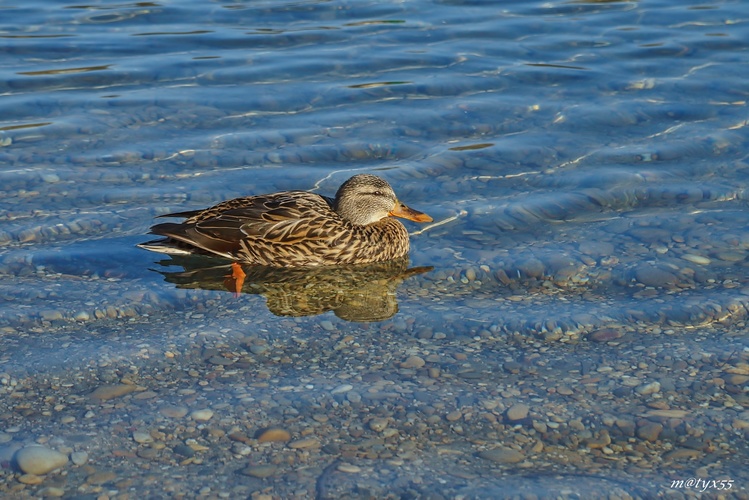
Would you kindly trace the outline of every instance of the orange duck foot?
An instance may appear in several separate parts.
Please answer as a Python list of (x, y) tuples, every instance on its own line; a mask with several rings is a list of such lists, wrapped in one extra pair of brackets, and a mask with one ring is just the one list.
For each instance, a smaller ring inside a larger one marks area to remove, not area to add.
[(234, 261), (231, 265), (232, 270), (230, 274), (227, 274), (224, 281), (224, 285), (228, 291), (232, 292), (235, 297), (239, 296), (241, 292), (246, 275), (243, 270), (240, 264)]

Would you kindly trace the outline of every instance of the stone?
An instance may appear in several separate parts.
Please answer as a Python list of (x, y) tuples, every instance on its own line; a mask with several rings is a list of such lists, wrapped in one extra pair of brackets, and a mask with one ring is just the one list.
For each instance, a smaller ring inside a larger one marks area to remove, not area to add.
[(647, 412), (647, 416), (652, 416), (666, 418), (682, 419), (689, 415), (689, 411), (677, 409), (666, 409), (662, 410), (651, 410)]
[(625, 334), (621, 329), (605, 328), (591, 332), (588, 336), (588, 339), (595, 342), (607, 342), (615, 340), (620, 338)]
[(173, 405), (167, 405), (159, 408), (159, 412), (164, 416), (171, 418), (182, 418), (186, 416), (188, 412), (187, 408), (183, 406)]
[(349, 384), (342, 384), (331, 390), (331, 394), (333, 394), (333, 395), (346, 393), (352, 390), (353, 389), (353, 385)]
[(681, 258), (690, 262), (701, 265), (707, 265), (711, 263), (711, 260), (708, 258), (700, 255), (692, 254), (685, 254), (681, 256)]
[(90, 317), (89, 313), (85, 311), (82, 311), (78, 312), (73, 316), (74, 320), (79, 321), (87, 321), (91, 318)]
[(642, 439), (652, 442), (656, 441), (660, 434), (663, 429), (663, 424), (650, 422), (638, 427), (636, 432), (637, 436)]
[(185, 444), (178, 444), (171, 450), (176, 454), (188, 458), (195, 456), (195, 450), (189, 446)]
[(245, 434), (241, 432), (236, 431), (228, 434), (227, 436), (231, 441), (240, 442), (244, 444), (250, 443), (251, 442), (251, 438)]
[(675, 274), (669, 272), (657, 267), (646, 264), (642, 264), (635, 270), (635, 277), (637, 281), (647, 286), (656, 287), (656, 288), (675, 284), (679, 281)]
[(525, 459), (524, 454), (516, 450), (508, 448), (497, 448), (489, 450), (484, 450), (478, 453), (478, 457), (497, 463), (518, 463)]
[(546, 423), (542, 422), (534, 421), (532, 425), (534, 429), (538, 432), (544, 434), (548, 431), (548, 427)]
[(608, 256), (613, 254), (615, 249), (613, 244), (606, 242), (602, 242), (594, 240), (589, 241), (583, 241), (579, 243), (578, 247), (581, 253), (594, 256)]
[(207, 409), (194, 410), (196, 411), (191, 412), (190, 416), (193, 420), (198, 421), (207, 421), (211, 419), (214, 414), (213, 410)]
[(45, 498), (60, 497), (64, 496), (65, 490), (61, 488), (57, 487), (47, 487), (38, 491), (38, 495)]
[(57, 321), (63, 319), (63, 315), (60, 311), (52, 310), (43, 310), (40, 314), (41, 318), (46, 321)]
[(513, 421), (523, 420), (523, 419), (527, 418), (529, 411), (528, 405), (521, 403), (515, 404), (507, 410), (506, 415), (508, 420)]
[(721, 251), (714, 254), (717, 258), (723, 261), (732, 262), (740, 262), (745, 260), (746, 256), (744, 252), (738, 251)]
[(656, 381), (645, 384), (643, 384), (635, 388), (635, 392), (642, 395), (648, 395), (656, 393), (660, 391), (661, 384), (657, 381)]
[(744, 430), (749, 429), (749, 421), (747, 420), (743, 420), (738, 418), (734, 418), (732, 422), (732, 427), (735, 429), (740, 430)]
[(133, 434), (133, 438), (136, 442), (141, 444), (152, 443), (154, 440), (150, 433), (142, 431), (134, 431)]
[(341, 463), (335, 468), (339, 471), (347, 473), (352, 473), (356, 474), (361, 472), (361, 468), (355, 465), (346, 463)]
[(123, 396), (133, 392), (137, 389), (137, 386), (128, 384), (119, 384), (115, 385), (107, 385), (101, 386), (94, 390), (90, 395), (92, 399), (104, 401)]
[(261, 432), (257, 438), (259, 443), (272, 442), (286, 442), (290, 440), (291, 436), (289, 432), (283, 429), (277, 428), (271, 428)]
[(91, 474), (86, 477), (86, 483), (93, 485), (100, 485), (108, 483), (113, 481), (117, 478), (117, 474), (111, 471), (103, 471), (99, 472), (95, 472)]
[(539, 278), (543, 276), (545, 269), (544, 263), (535, 258), (529, 258), (518, 265), (519, 270), (524, 274), (529, 277), (534, 278)]
[(40, 484), (44, 481), (44, 477), (33, 474), (24, 474), (18, 477), (18, 481), (24, 484), (31, 485), (36, 485)]
[(134, 399), (139, 400), (143, 400), (152, 399), (159, 396), (158, 395), (155, 391), (144, 391), (138, 393), (133, 396)]
[(508, 361), (503, 364), (503, 368), (506, 372), (514, 374), (518, 374), (522, 368), (522, 366), (520, 363), (513, 361)]
[(422, 368), (426, 363), (424, 359), (418, 356), (411, 356), (403, 362), (399, 364), (401, 368), (411, 369), (415, 369)]
[(388, 419), (379, 417), (371, 420), (368, 425), (370, 429), (376, 432), (382, 432), (387, 428), (388, 424)]
[(249, 348), (250, 352), (253, 354), (258, 355), (262, 355), (269, 351), (269, 347), (267, 345), (263, 344), (252, 344)]
[(67, 456), (59, 452), (40, 445), (33, 445), (22, 448), (15, 453), (15, 462), (22, 471), (27, 474), (44, 475), (67, 464), (68, 460)]
[(445, 417), (447, 421), (453, 422), (461, 419), (463, 415), (462, 416), (462, 412), (458, 410), (454, 410), (454, 411), (449, 412)]
[(586, 447), (593, 449), (601, 449), (607, 447), (611, 442), (610, 436), (608, 432), (604, 430), (600, 433), (598, 437), (589, 439), (585, 441)]
[(259, 478), (264, 478), (269, 477), (275, 474), (278, 470), (277, 466), (269, 464), (264, 465), (251, 465), (242, 470), (241, 474), (248, 476)]
[(616, 425), (621, 431), (625, 436), (634, 436), (636, 426), (635, 421), (621, 418), (623, 419), (617, 419), (615, 423)]
[(83, 451), (79, 451), (71, 453), (70, 458), (75, 465), (80, 466), (86, 464), (88, 461), (89, 456), (87, 452)]
[(306, 438), (298, 440), (289, 443), (288, 446), (293, 449), (304, 449), (316, 447), (320, 446), (319, 440), (315, 438)]
[(136, 454), (138, 457), (150, 460), (156, 459), (159, 455), (159, 450), (155, 448), (146, 447), (148, 448), (139, 448)]
[(746, 375), (730, 374), (724, 378), (727, 383), (733, 385), (746, 385), (749, 380), (749, 376)]
[(668, 452), (663, 455), (663, 458), (666, 462), (678, 460), (686, 460), (699, 458), (703, 454), (698, 450), (691, 449), (685, 448), (680, 448)]
[(320, 322), (320, 326), (325, 330), (327, 331), (331, 331), (335, 330), (335, 327), (331, 321), (327, 320), (324, 320)]

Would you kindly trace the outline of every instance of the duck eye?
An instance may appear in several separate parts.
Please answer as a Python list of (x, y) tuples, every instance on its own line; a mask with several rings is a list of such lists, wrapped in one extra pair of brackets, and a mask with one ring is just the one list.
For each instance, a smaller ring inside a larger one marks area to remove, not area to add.
[(376, 196), (381, 196), (383, 195), (382, 191), (377, 190), (372, 193)]

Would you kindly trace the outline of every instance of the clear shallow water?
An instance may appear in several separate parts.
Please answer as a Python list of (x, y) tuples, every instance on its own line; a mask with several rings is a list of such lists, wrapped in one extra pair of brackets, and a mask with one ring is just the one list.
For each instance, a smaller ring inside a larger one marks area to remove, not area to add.
[[(2, 7), (0, 83), (0, 324), (3, 328), (3, 373), (29, 384), (86, 370), (87, 365), (129, 364), (145, 374), (160, 367), (137, 353), (175, 351), (201, 374), (203, 357), (189, 363), (195, 332), (234, 350), (249, 333), (281, 343), (301, 338), (323, 352), (333, 349), (338, 336), (354, 335), (391, 362), (378, 371), (398, 383), (408, 379), (395, 364), (412, 351), (426, 357), (468, 348), (497, 383), (505, 383), (507, 359), (571, 360), (547, 377), (558, 380), (593, 358), (593, 368), (578, 368), (576, 379), (617, 359), (636, 367), (644, 353), (658, 360), (679, 358), (697, 350), (712, 361), (703, 382), (743, 368), (746, 363), (747, 233), (746, 90), (749, 9), (741, 2), (428, 2), (402, 2), (198, 2), (83, 5), (43, 1)], [(330, 195), (352, 172), (374, 172), (387, 178), (405, 202), (435, 217), (436, 226), (413, 227), (411, 265), (436, 268), (397, 285), (397, 314), (364, 327), (332, 313), (292, 320), (275, 317), (260, 295), (177, 288), (159, 273), (184, 270), (137, 248), (157, 214), (204, 207), (226, 198), (281, 189), (311, 189)], [(717, 457), (701, 455), (690, 464), (656, 471), (646, 491), (664, 493), (662, 477), (713, 465)], [(7, 424), (28, 440), (53, 427), (42, 416), (25, 422), (12, 412)], [(611, 408), (604, 396), (593, 398), (601, 411), (640, 416), (647, 401), (625, 398)], [(314, 363), (276, 374), (280, 387), (319, 373)], [(727, 443), (741, 434), (734, 427), (721, 431), (712, 416), (702, 424)], [(556, 402), (552, 396), (537, 397), (532, 409), (542, 421)], [(603, 468), (603, 476), (616, 478), (643, 495), (633, 476)], [(739, 421), (745, 400), (718, 400)], [(330, 386), (340, 374), (332, 361), (321, 369)], [(591, 471), (570, 459), (565, 472), (582, 477)], [(569, 403), (570, 419), (598, 412)], [(467, 470), (485, 479), (487, 463), (477, 460)], [(463, 429), (485, 437), (489, 431), (466, 420)], [(735, 477), (740, 469), (724, 456), (724, 474)], [(91, 392), (96, 381), (76, 382), (76, 393)], [(735, 461), (746, 456), (746, 449), (725, 445)], [(530, 464), (541, 470), (542, 459), (525, 449)], [(582, 433), (607, 425), (600, 414)], [(476, 491), (498, 493), (491, 480)], [(454, 382), (453, 392), (477, 390)], [(613, 344), (587, 342), (610, 335)], [(505, 348), (509, 338), (522, 347)], [(499, 407), (516, 402), (510, 394)], [(675, 436), (665, 447), (681, 444)]]

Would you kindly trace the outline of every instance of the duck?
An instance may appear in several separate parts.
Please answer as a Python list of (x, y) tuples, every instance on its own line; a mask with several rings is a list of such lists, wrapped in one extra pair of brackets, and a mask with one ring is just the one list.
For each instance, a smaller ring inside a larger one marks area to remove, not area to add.
[(351, 177), (340, 186), (333, 198), (306, 191), (296, 190), (244, 197), (224, 201), (206, 209), (168, 214), (158, 217), (185, 218), (183, 222), (169, 222), (153, 225), (149, 232), (162, 238), (137, 245), (143, 249), (171, 255), (212, 255), (231, 260), (235, 263), (281, 268), (295, 268), (357, 264), (367, 264), (397, 259), (408, 255), (410, 248), (408, 231), (398, 218), (424, 223), (433, 221), (429, 215), (409, 207), (400, 201), (389, 183), (377, 175), (359, 174)]

